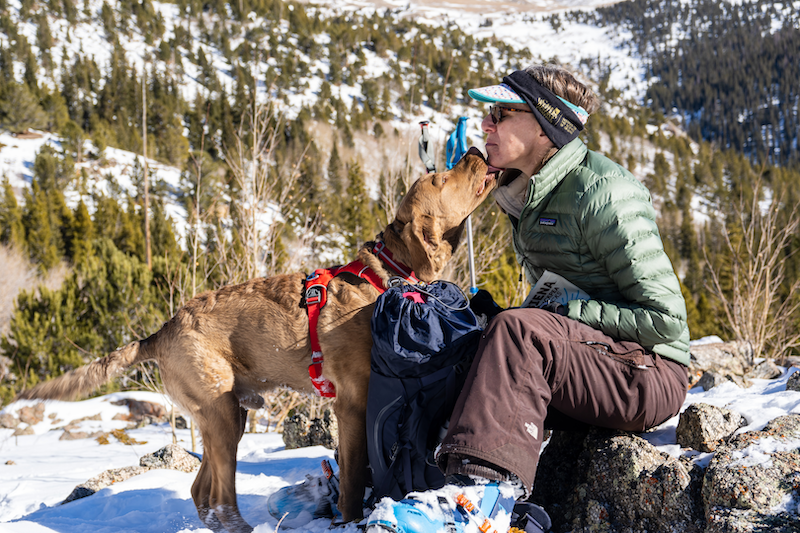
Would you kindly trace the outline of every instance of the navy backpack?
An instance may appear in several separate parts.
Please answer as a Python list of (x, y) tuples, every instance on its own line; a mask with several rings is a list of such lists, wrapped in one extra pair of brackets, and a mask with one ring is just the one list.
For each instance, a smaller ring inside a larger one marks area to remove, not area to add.
[(373, 489), (370, 505), (384, 496), (400, 499), (409, 492), (444, 486), (444, 476), (433, 459), (434, 451), (446, 433), (446, 426), (476, 350), (481, 329), (465, 295), (456, 285), (441, 280), (426, 285), (401, 285), (389, 289), (378, 298), (371, 321), (373, 342), (367, 411), (367, 442)]

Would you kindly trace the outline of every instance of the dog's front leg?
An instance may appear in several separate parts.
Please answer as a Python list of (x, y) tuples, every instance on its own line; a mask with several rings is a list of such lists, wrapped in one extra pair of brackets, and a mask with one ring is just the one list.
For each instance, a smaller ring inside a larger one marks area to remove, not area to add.
[(339, 453), (338, 457), (340, 481), (340, 494), (337, 506), (342, 515), (344, 521), (360, 520), (363, 516), (363, 502), (366, 484), (368, 463), (366, 439), (366, 392), (355, 395), (346, 391), (337, 391), (337, 397), (334, 408), (339, 426)]

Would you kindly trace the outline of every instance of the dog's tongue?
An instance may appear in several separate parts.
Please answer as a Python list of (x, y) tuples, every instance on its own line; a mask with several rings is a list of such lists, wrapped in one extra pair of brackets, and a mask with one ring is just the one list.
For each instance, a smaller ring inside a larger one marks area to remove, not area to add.
[(504, 171), (505, 169), (500, 168), (489, 165), (488, 167), (487, 174), (495, 174)]
[(477, 147), (473, 146), (469, 148), (467, 153), (470, 154), (476, 155), (480, 157), (486, 162), (488, 166), (487, 175), (495, 174), (501, 172), (506, 169), (499, 168), (490, 165), (481, 151)]
[(498, 168), (490, 165), (481, 151), (477, 147), (473, 146), (468, 149), (467, 154), (475, 155), (481, 158), (487, 164), (488, 168), (485, 177), (476, 193), (479, 196), (484, 192), (486, 187), (491, 180), (495, 178), (497, 173), (501, 172), (505, 169)]

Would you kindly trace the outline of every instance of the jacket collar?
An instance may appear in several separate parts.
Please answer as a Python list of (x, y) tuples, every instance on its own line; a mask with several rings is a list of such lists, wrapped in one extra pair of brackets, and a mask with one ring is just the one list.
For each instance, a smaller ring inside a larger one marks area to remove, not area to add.
[(569, 173), (580, 165), (585, 158), (588, 150), (580, 138), (576, 138), (561, 148), (530, 181), (526, 204), (533, 207), (537, 206)]

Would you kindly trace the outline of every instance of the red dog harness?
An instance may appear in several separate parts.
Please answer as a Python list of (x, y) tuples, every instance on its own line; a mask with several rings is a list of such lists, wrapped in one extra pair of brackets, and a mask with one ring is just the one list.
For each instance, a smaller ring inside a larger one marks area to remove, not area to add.
[[(312, 352), (312, 362), (309, 368), (309, 376), (318, 394), (323, 397), (336, 397), (335, 385), (323, 376), (323, 356), (319, 342), (317, 327), (319, 317), (321, 310), (327, 302), (327, 286), (331, 279), (345, 272), (353, 274), (366, 280), (382, 294), (386, 289), (382, 280), (374, 271), (359, 261), (355, 261), (343, 266), (338, 266), (327, 269), (318, 269), (308, 276), (305, 282), (305, 299), (309, 320), (309, 329)], [(394, 260), (390, 252), (383, 243), (379, 241), (375, 245), (372, 251), (401, 277), (410, 283), (416, 284), (420, 282), (408, 267)]]

